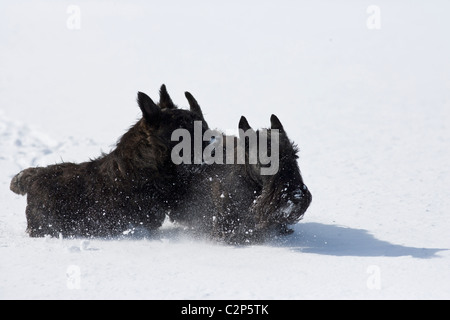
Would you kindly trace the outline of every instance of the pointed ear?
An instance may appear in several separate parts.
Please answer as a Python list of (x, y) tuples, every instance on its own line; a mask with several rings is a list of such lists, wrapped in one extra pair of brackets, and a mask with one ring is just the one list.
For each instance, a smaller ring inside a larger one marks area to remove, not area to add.
[(185, 95), (189, 103), (190, 107), (190, 111), (199, 116), (204, 120), (203, 114), (201, 109), (198, 103), (194, 97), (188, 92), (185, 92)]
[(243, 142), (245, 142), (245, 146), (248, 147), (251, 141), (254, 145), (256, 142), (256, 132), (252, 129), (247, 120), (244, 116), (241, 116), (238, 127), (239, 129), (239, 139)]
[(170, 96), (167, 91), (166, 86), (163, 84), (160, 89), (160, 100), (159, 105), (161, 109), (167, 108), (170, 109), (176, 108)]
[(251, 127), (248, 122), (246, 118), (243, 116), (241, 116), (239, 123), (238, 128), (243, 130), (244, 132), (249, 131), (247, 130), (251, 129)]
[(159, 123), (161, 111), (161, 109), (153, 102), (149, 96), (144, 93), (140, 92), (138, 92), (137, 102), (143, 114), (143, 116), (149, 124), (155, 124)]
[(281, 132), (285, 130), (284, 129), (280, 121), (276, 115), (272, 114), (270, 119), (271, 123), (271, 129), (277, 129)]

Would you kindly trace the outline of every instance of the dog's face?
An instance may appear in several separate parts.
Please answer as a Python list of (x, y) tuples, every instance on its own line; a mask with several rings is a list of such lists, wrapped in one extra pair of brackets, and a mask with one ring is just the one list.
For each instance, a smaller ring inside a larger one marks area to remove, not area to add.
[(142, 111), (143, 117), (141, 124), (143, 133), (144, 146), (146, 145), (154, 151), (157, 145), (166, 158), (169, 155), (171, 150), (179, 142), (172, 139), (172, 135), (176, 130), (181, 129), (185, 130), (191, 138), (192, 144), (194, 143), (194, 134), (197, 134), (202, 141), (202, 148), (205, 144), (202, 138), (205, 131), (208, 130), (208, 125), (204, 119), (201, 109), (197, 102), (189, 92), (185, 93), (190, 105), (190, 110), (179, 109), (172, 101), (166, 90), (165, 86), (163, 85), (160, 92), (160, 101), (158, 105), (153, 102), (150, 97), (140, 91), (138, 94), (138, 104)]
[(303, 181), (298, 163), (297, 148), (290, 143), (280, 143), (280, 169), (278, 173), (272, 177), (268, 178), (265, 184), (270, 186), (276, 190), (274, 194), (276, 213), (272, 219), (277, 222), (284, 224), (293, 224), (299, 221), (303, 216), (310, 204), (312, 199), (312, 195)]
[[(274, 115), (271, 115), (271, 129), (260, 130), (256, 130), (258, 156), (256, 164), (249, 164), (250, 172), (254, 179), (260, 182), (262, 187), (262, 192), (253, 206), (265, 223), (294, 224), (302, 218), (312, 199), (311, 193), (303, 181), (298, 163), (298, 149), (296, 145), (291, 142), (278, 118)], [(245, 130), (251, 129), (245, 118), (241, 118), (239, 128)], [(272, 166), (272, 174), (261, 174), (263, 169), (268, 169)], [(267, 151), (261, 152), (261, 145), (267, 145)], [(269, 156), (264, 158), (264, 152)]]
[(274, 221), (284, 224), (293, 224), (299, 221), (303, 216), (310, 204), (312, 199), (312, 195), (304, 183), (298, 163), (298, 148), (288, 137), (279, 119), (275, 115), (271, 115), (271, 130), (277, 129), (279, 133), (279, 172), (275, 175), (266, 179), (265, 183), (271, 185), (278, 193), (276, 197), (277, 201), (276, 205), (277, 209), (277, 214), (273, 217)]
[(178, 143), (178, 139), (173, 139), (172, 135), (175, 130), (182, 129), (190, 134), (192, 144), (194, 141), (194, 135), (198, 134), (202, 140), (202, 146), (203, 144), (203, 140), (202, 138), (205, 131), (208, 130), (208, 125), (201, 115), (188, 110), (178, 109), (162, 109), (160, 117), (160, 124), (155, 131), (157, 136), (167, 142), (171, 149)]

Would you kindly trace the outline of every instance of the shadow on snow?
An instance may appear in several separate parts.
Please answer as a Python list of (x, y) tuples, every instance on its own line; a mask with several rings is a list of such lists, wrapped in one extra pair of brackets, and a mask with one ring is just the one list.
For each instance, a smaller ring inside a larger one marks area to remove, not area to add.
[(299, 252), (338, 256), (381, 257), (390, 257), (411, 256), (415, 258), (436, 258), (437, 252), (450, 249), (428, 248), (419, 248), (395, 244), (382, 240), (377, 239), (366, 230), (362, 229), (358, 229), (335, 225), (331, 225), (320, 223), (308, 222), (310, 223), (300, 223), (294, 226), (295, 232), (291, 235), (272, 240), (267, 243), (279, 247), (285, 247)]
[[(448, 250), (447, 248), (427, 248), (413, 247), (395, 244), (382, 240), (376, 238), (364, 229), (357, 229), (344, 226), (334, 225), (312, 222), (305, 222), (293, 225), (294, 233), (287, 236), (278, 236), (266, 241), (261, 245), (284, 248), (301, 253), (310, 253), (323, 255), (338, 256), (379, 257), (393, 257), (410, 256), (421, 259), (438, 258), (437, 252)], [(145, 239), (153, 241), (159, 241), (208, 240), (199, 235), (193, 234), (191, 230), (174, 225), (169, 225), (160, 229), (150, 232), (146, 230), (136, 229), (121, 236), (105, 239), (103, 240), (140, 240)], [(235, 246), (242, 248), (248, 247), (247, 246)]]

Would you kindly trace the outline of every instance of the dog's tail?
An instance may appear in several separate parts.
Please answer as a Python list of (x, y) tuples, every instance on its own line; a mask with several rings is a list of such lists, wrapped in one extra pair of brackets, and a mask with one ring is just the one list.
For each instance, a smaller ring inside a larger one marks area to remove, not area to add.
[(22, 171), (12, 178), (10, 186), (10, 190), (17, 194), (22, 195), (26, 195), (29, 189), (29, 187), (34, 179), (33, 179), (37, 172), (38, 172), (39, 168), (29, 168)]

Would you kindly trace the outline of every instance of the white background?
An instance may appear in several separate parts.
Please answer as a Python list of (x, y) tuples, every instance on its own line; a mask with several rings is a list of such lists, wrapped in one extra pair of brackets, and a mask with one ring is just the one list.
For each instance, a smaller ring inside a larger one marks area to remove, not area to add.
[[(450, 299), (450, 140), (450, 26), (448, 1), (235, 1), (5, 1), (0, 2), (0, 298), (46, 298), (273, 299), (395, 299)], [(188, 105), (183, 93), (188, 90), (199, 100), (210, 127), (234, 131), (241, 115), (245, 115), (253, 127), (268, 127), (271, 113), (277, 114), (289, 135), (301, 147), (299, 162), (304, 180), (313, 194), (313, 202), (293, 235), (256, 246), (240, 248), (190, 238), (184, 231), (169, 223), (148, 239), (89, 240), (29, 238), (25, 232), (25, 199), (9, 191), (10, 178), (25, 167), (68, 161), (82, 162), (110, 151), (119, 137), (139, 118), (140, 112), (135, 101), (137, 91), (144, 91), (157, 101), (160, 84), (165, 83), (175, 103), (184, 108)], [(370, 30), (366, 23), (373, 13), (366, 11), (371, 4), (380, 8), (380, 29)], [(79, 26), (75, 23), (69, 4), (80, 9)]]

